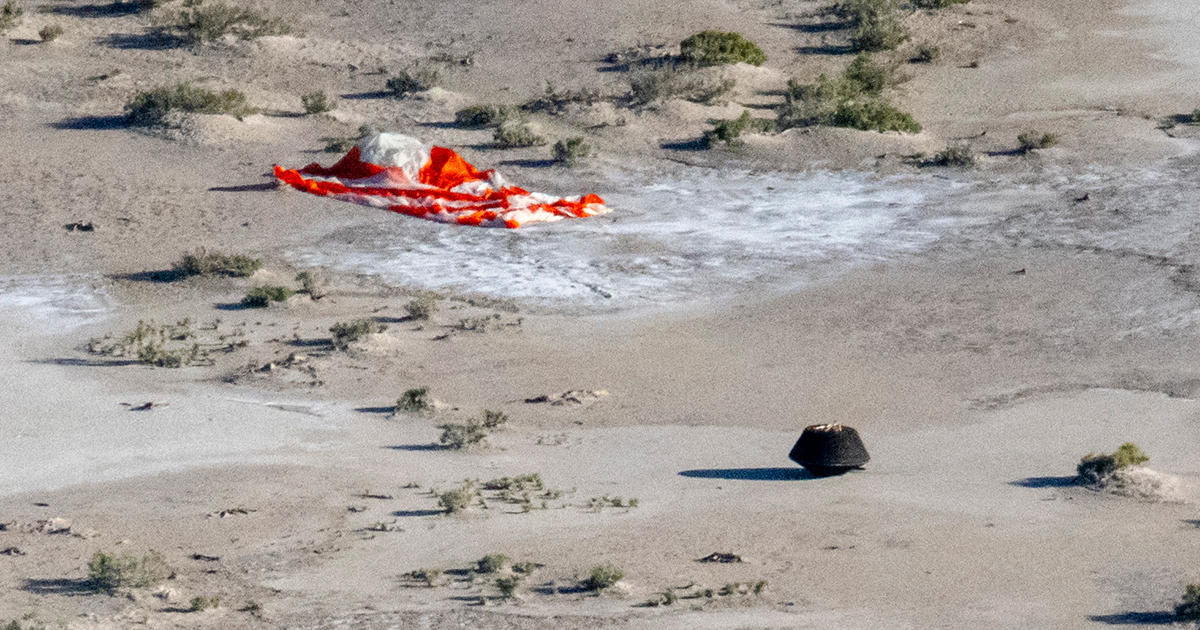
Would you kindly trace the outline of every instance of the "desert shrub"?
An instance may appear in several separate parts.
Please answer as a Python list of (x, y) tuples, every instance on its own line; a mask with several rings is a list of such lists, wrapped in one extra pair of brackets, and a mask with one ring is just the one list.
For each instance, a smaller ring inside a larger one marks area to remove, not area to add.
[(895, 83), (894, 68), (877, 65), (868, 55), (863, 54), (855, 58), (842, 75), (832, 79), (822, 74), (813, 84), (801, 84), (794, 79), (789, 81), (784, 104), (777, 112), (777, 126), (781, 129), (817, 125), (825, 125), (854, 128), (862, 130), (918, 132), (922, 129), (909, 114), (899, 111), (881, 94), (882, 90)]
[(894, 86), (898, 81), (896, 75), (896, 66), (889, 64), (881, 64), (875, 61), (870, 53), (860, 53), (851, 62), (842, 74), (843, 79), (851, 84), (850, 88), (858, 92), (874, 95), (880, 94), (884, 89)]
[(234, 277), (248, 277), (262, 267), (262, 260), (244, 255), (227, 255), (214, 251), (208, 251), (203, 248), (198, 248), (195, 252), (186, 254), (173, 265), (172, 273), (177, 277), (223, 275)]
[(559, 140), (553, 147), (553, 156), (555, 161), (561, 164), (571, 167), (575, 166), (579, 159), (587, 157), (590, 153), (590, 146), (580, 137), (563, 140)]
[(317, 272), (311, 271), (302, 271), (295, 276), (294, 281), (300, 283), (301, 287), (300, 292), (308, 294), (312, 300), (318, 300), (324, 297), (324, 280)]
[(502, 554), (491, 554), (483, 557), (475, 563), (475, 573), (486, 574), (496, 573), (504, 569), (511, 559), (507, 556)]
[(494, 145), (499, 148), (520, 148), (545, 145), (546, 139), (536, 134), (526, 123), (515, 121), (507, 121), (497, 127), (493, 135)]
[(928, 160), (922, 163), (922, 166), (939, 166), (968, 168), (976, 166), (976, 156), (969, 145), (965, 143), (951, 144), (933, 156)]
[(511, 568), (513, 572), (526, 575), (532, 574), (538, 567), (536, 563), (525, 561), (514, 563)]
[(1113, 454), (1097, 454), (1089, 453), (1083, 457), (1077, 467), (1077, 473), (1080, 481), (1087, 484), (1103, 484), (1117, 471), (1124, 468), (1144, 463), (1150, 460), (1135, 443), (1128, 442), (1123, 444)]
[(189, 81), (170, 86), (161, 86), (145, 92), (138, 92), (125, 106), (127, 124), (138, 126), (153, 126), (165, 124), (167, 115), (173, 111), (204, 114), (230, 114), (240, 119), (253, 114), (259, 110), (248, 105), (246, 95), (238, 90), (228, 90), (216, 92), (192, 85)]
[(841, 103), (835, 113), (833, 126), (853, 128), (865, 131), (872, 130), (881, 131), (896, 131), (910, 133), (919, 133), (922, 127), (907, 113), (900, 111), (884, 99), (877, 97), (868, 97)]
[(474, 499), (479, 496), (479, 492), (472, 480), (465, 480), (459, 488), (438, 494), (438, 505), (444, 509), (447, 514), (457, 513), (468, 509)]
[(337, 105), (336, 99), (328, 96), (325, 91), (321, 90), (302, 95), (301, 99), (304, 110), (307, 115), (326, 113), (335, 109)]
[(456, 450), (461, 450), (480, 443), (484, 441), (487, 435), (486, 429), (473, 418), (465, 424), (451, 423), (439, 425), (442, 433), (439, 437), (439, 443), (445, 448)]
[(386, 89), (396, 98), (403, 98), (410, 94), (426, 91), (436, 86), (439, 78), (439, 73), (435, 70), (428, 68), (417, 68), (417, 69), (401, 71), (397, 76), (390, 78), (386, 81)]
[(211, 597), (197, 596), (190, 601), (189, 612), (200, 612), (210, 608), (215, 608), (219, 607), (220, 601), (219, 597)]
[(831, 11), (844, 20), (851, 29), (850, 41), (855, 50), (871, 52), (894, 49), (909, 38), (908, 31), (898, 19), (894, 0), (844, 0), (832, 7)]
[(99, 338), (92, 338), (85, 347), (89, 353), (116, 357), (135, 357), (141, 363), (158, 367), (176, 368), (197, 363), (208, 358), (207, 352), (202, 351), (198, 343), (185, 343), (195, 335), (190, 327), (190, 320), (185, 319), (173, 325), (157, 325), (153, 322), (139, 321), (135, 329), (121, 338), (115, 340), (109, 335)]
[(629, 75), (630, 87), (629, 103), (633, 105), (645, 105), (653, 102), (670, 98), (681, 98), (693, 102), (705, 104), (716, 104), (724, 101), (736, 86), (736, 81), (732, 79), (696, 74), (669, 66), (663, 68), (633, 72)]
[(1198, 108), (1193, 110), (1192, 114), (1190, 116), (1190, 122), (1193, 124), (1200, 124), (1200, 108)]
[(386, 326), (375, 324), (367, 320), (356, 320), (349, 322), (341, 322), (337, 323), (329, 329), (331, 336), (331, 342), (335, 349), (342, 350), (348, 349), (349, 345), (369, 334), (386, 331)]
[(248, 308), (266, 308), (272, 302), (284, 302), (296, 292), (286, 287), (267, 285), (251, 288), (241, 300), (241, 305)]
[(58, 24), (52, 24), (44, 27), (38, 31), (40, 39), (44, 42), (50, 42), (55, 40), (65, 32), (63, 27)]
[(411, 579), (423, 582), (429, 587), (433, 587), (443, 572), (439, 569), (433, 569), (421, 568), (412, 571), (408, 574)]
[(252, 39), (263, 36), (288, 34), (293, 30), (279, 18), (269, 17), (261, 13), (240, 7), (221, 0), (206, 4), (201, 0), (187, 0), (176, 18), (173, 29), (184, 42), (195, 45), (215, 41), (229, 35), (245, 40)]
[(121, 588), (146, 588), (154, 586), (168, 579), (173, 573), (163, 556), (152, 550), (139, 558), (128, 552), (118, 555), (97, 551), (88, 562), (88, 583), (96, 590), (112, 593)]
[(1018, 151), (1022, 153), (1028, 153), (1033, 151), (1052, 147), (1058, 145), (1058, 139), (1056, 135), (1051, 133), (1042, 133), (1035, 131), (1028, 131), (1018, 136)]
[(913, 7), (920, 9), (942, 9), (957, 4), (964, 4), (970, 1), (968, 0), (911, 0)]
[(515, 106), (481, 104), (467, 107), (457, 111), (455, 115), (455, 126), (462, 128), (475, 128), (498, 127), (508, 120), (519, 118), (519, 111)]
[(703, 31), (684, 39), (680, 44), (680, 57), (682, 61), (700, 66), (714, 66), (742, 62), (757, 66), (761, 65), (767, 61), (767, 56), (756, 44), (746, 39), (740, 34), (735, 32)]
[(529, 112), (544, 112), (555, 114), (563, 112), (569, 104), (576, 103), (591, 105), (607, 98), (598, 90), (590, 88), (571, 89), (559, 91), (548, 83), (542, 95), (521, 105), (520, 109)]
[(581, 587), (586, 590), (599, 593), (611, 587), (624, 578), (624, 572), (610, 564), (595, 566), (590, 572), (588, 577), (582, 582)]
[(512, 575), (495, 578), (494, 583), (501, 597), (505, 599), (511, 599), (515, 594), (517, 589), (523, 580), (523, 576), (519, 575)]
[(775, 122), (770, 120), (752, 118), (750, 111), (745, 111), (738, 119), (720, 119), (712, 121), (713, 129), (706, 131), (703, 137), (703, 142), (707, 148), (712, 148), (721, 143), (731, 146), (735, 146), (740, 143), (739, 137), (745, 132), (767, 132), (775, 130)]
[(424, 411), (429, 409), (430, 405), (427, 387), (420, 387), (407, 390), (400, 396), (394, 408), (394, 413), (415, 413)]
[(23, 11), (13, 0), (8, 0), (4, 5), (0, 6), (0, 31), (12, 29), (20, 24)]
[(1175, 616), (1178, 621), (1200, 621), (1200, 584), (1190, 584), (1186, 586), (1183, 601), (1175, 607)]
[(501, 412), (489, 410), (484, 410), (482, 420), (480, 421), (480, 425), (487, 430), (493, 430), (497, 428), (501, 425), (507, 423), (508, 419), (507, 415)]
[(424, 294), (409, 301), (405, 307), (409, 317), (414, 320), (429, 320), (433, 314), (437, 312), (438, 308), (437, 297), (431, 294)]
[(940, 48), (934, 45), (926, 43), (918, 46), (914, 54), (909, 61), (912, 63), (931, 63), (940, 57), (941, 53)]
[(540, 491), (544, 489), (544, 483), (539, 473), (529, 473), (512, 477), (505, 477), (489, 480), (483, 484), (483, 489), (495, 491), (508, 491), (509, 493), (529, 491)]

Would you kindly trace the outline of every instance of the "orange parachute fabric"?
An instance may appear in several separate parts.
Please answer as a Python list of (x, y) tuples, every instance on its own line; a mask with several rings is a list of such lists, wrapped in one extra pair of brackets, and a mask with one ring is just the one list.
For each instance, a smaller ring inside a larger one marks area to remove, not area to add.
[(495, 170), (480, 171), (451, 149), (426, 145), (411, 137), (393, 133), (381, 133), (363, 140), (330, 168), (314, 163), (295, 171), (275, 165), (274, 174), (279, 180), (305, 192), (389, 210), (425, 219), (463, 225), (516, 228), (527, 223), (594, 216), (608, 212), (603, 200), (593, 193), (579, 197), (558, 198), (508, 185)]

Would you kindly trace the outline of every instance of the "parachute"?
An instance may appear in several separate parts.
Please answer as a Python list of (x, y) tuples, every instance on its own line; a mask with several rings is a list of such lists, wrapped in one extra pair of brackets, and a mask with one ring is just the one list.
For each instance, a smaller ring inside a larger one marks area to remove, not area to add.
[(608, 213), (603, 200), (593, 193), (579, 197), (559, 198), (511, 186), (494, 170), (479, 171), (450, 148), (426, 145), (414, 138), (396, 133), (381, 133), (363, 139), (338, 162), (327, 168), (314, 163), (296, 170), (275, 166), (274, 173), (279, 180), (301, 191), (364, 205), (383, 208), (411, 216), (447, 223), (488, 227), (518, 228), (526, 223), (588, 217)]

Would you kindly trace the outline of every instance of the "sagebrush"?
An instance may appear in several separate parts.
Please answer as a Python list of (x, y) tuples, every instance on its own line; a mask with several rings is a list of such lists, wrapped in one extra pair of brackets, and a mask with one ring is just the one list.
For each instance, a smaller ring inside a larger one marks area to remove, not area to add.
[(557, 141), (553, 148), (553, 157), (556, 162), (571, 167), (576, 166), (579, 160), (590, 156), (591, 148), (582, 137), (578, 137)]
[(537, 134), (527, 123), (516, 121), (507, 121), (497, 127), (493, 136), (493, 144), (498, 148), (521, 148), (545, 145), (547, 139)]
[(245, 40), (270, 35), (284, 35), (292, 32), (291, 27), (279, 18), (271, 17), (256, 11), (240, 7), (222, 0), (206, 3), (202, 0), (185, 0), (184, 7), (177, 15), (173, 28), (179, 38), (190, 44), (199, 44), (216, 41), (228, 35)]
[(416, 68), (409, 70), (402, 71), (386, 81), (386, 89), (394, 98), (403, 98), (414, 93), (426, 91), (436, 86), (439, 79), (439, 73), (435, 70), (427, 68)]
[(765, 119), (753, 118), (749, 111), (745, 111), (738, 119), (722, 119), (711, 121), (714, 127), (703, 135), (702, 142), (708, 148), (712, 148), (722, 143), (728, 146), (738, 146), (741, 142), (740, 137), (744, 132), (761, 133), (769, 132), (775, 129), (775, 121)]
[(248, 277), (261, 268), (263, 263), (262, 259), (240, 254), (227, 255), (218, 251), (210, 251), (199, 247), (195, 252), (184, 254), (180, 260), (173, 264), (172, 272), (175, 277), (222, 275), (233, 277)]
[(286, 287), (270, 285), (265, 285), (250, 289), (241, 300), (241, 306), (249, 308), (267, 308), (271, 302), (281, 302), (285, 301), (295, 293), (292, 289)]
[(346, 350), (353, 343), (369, 334), (382, 332), (386, 330), (386, 326), (380, 325), (367, 320), (356, 320), (349, 322), (341, 322), (337, 323), (329, 329), (331, 336), (331, 343), (337, 350)]
[(307, 115), (311, 115), (325, 113), (334, 110), (337, 105), (336, 99), (327, 95), (325, 91), (321, 90), (302, 95), (301, 99), (304, 110)]
[(1021, 153), (1029, 153), (1033, 151), (1054, 147), (1058, 144), (1058, 137), (1054, 134), (1035, 131), (1028, 131), (1018, 135), (1018, 151)]
[(610, 564), (595, 566), (581, 585), (586, 590), (599, 593), (611, 587), (624, 578), (624, 572), (620, 569)]
[(431, 406), (429, 394), (429, 388), (425, 387), (407, 389), (399, 398), (394, 408), (394, 413), (416, 413), (428, 410)]
[(249, 105), (247, 97), (243, 92), (233, 89), (217, 92), (196, 86), (187, 81), (170, 86), (160, 86), (147, 91), (139, 92), (126, 104), (126, 123), (135, 126), (157, 126), (166, 124), (168, 115), (174, 111), (203, 114), (228, 114), (240, 119), (260, 111)]
[(155, 586), (168, 579), (173, 573), (162, 554), (152, 550), (140, 557), (127, 552), (119, 555), (96, 551), (88, 563), (88, 583), (96, 590), (112, 593), (121, 588), (147, 588)]

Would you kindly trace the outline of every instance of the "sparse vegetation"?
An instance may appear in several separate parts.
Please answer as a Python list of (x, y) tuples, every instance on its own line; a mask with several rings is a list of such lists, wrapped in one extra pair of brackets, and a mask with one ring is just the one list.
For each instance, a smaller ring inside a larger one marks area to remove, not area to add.
[(949, 7), (958, 4), (965, 4), (971, 0), (910, 0), (915, 8), (924, 9), (940, 9)]
[(899, 111), (882, 95), (883, 90), (897, 83), (894, 66), (886, 66), (876, 63), (869, 54), (859, 54), (841, 75), (832, 79), (822, 74), (814, 84), (801, 84), (793, 79), (789, 81), (785, 104), (778, 111), (777, 124), (780, 129), (817, 125), (826, 125), (868, 130), (916, 133), (922, 129), (909, 114)]
[(487, 574), (496, 573), (504, 569), (508, 564), (510, 560), (508, 556), (501, 554), (491, 554), (483, 557), (475, 563), (475, 572), (481, 574)]
[(328, 96), (325, 91), (321, 90), (302, 95), (301, 99), (304, 110), (307, 115), (312, 115), (324, 113), (334, 110), (337, 106), (337, 102), (335, 98)]
[(498, 127), (508, 120), (519, 118), (519, 111), (515, 106), (482, 104), (467, 107), (457, 111), (455, 115), (455, 125), (461, 128), (477, 128)]
[(244, 255), (228, 255), (215, 251), (208, 251), (202, 247), (192, 253), (184, 254), (182, 258), (173, 265), (172, 272), (175, 277), (203, 276), (222, 275), (233, 277), (248, 277), (261, 268), (263, 263), (262, 259), (254, 258)]
[(536, 563), (525, 561), (512, 564), (512, 568), (513, 572), (525, 575), (533, 574), (531, 573), (539, 567)]
[(1050, 148), (1058, 144), (1058, 139), (1056, 135), (1051, 133), (1043, 133), (1035, 131), (1028, 131), (1018, 136), (1018, 151), (1023, 154), (1042, 149)]
[(564, 140), (560, 140), (553, 146), (553, 156), (555, 161), (570, 167), (574, 167), (580, 159), (588, 157), (591, 151), (590, 147), (581, 136)]
[(331, 336), (331, 343), (337, 350), (347, 350), (351, 344), (372, 333), (380, 333), (386, 331), (386, 326), (373, 323), (367, 320), (356, 320), (349, 322), (341, 322), (337, 323), (329, 329)]
[(444, 509), (447, 514), (453, 514), (466, 510), (476, 498), (481, 495), (473, 480), (465, 480), (459, 488), (438, 494), (438, 505)]
[(506, 414), (498, 411), (484, 410), (481, 422), (480, 423), (482, 427), (488, 430), (495, 430), (500, 426), (508, 422), (508, 418)]
[(425, 411), (430, 408), (430, 398), (428, 395), (429, 389), (426, 387), (407, 389), (399, 398), (394, 408), (394, 413), (417, 413)]
[(207, 609), (219, 607), (220, 601), (219, 597), (213, 597), (197, 596), (190, 601), (189, 612), (201, 612)]
[(637, 508), (640, 501), (636, 498), (631, 498), (626, 500), (621, 497), (611, 497), (607, 494), (600, 497), (594, 497), (588, 500), (587, 507), (591, 510), (597, 512), (601, 511), (604, 507), (625, 508)]
[(873, 52), (894, 49), (909, 38), (908, 31), (897, 17), (897, 7), (894, 0), (844, 0), (833, 6), (831, 11), (846, 22), (851, 30), (850, 41), (855, 50)]
[(968, 143), (958, 143), (950, 145), (927, 160), (920, 162), (920, 166), (938, 166), (947, 167), (970, 168), (975, 167), (977, 159), (976, 155)]
[(412, 579), (417, 581), (424, 582), (427, 587), (434, 587), (437, 581), (443, 573), (440, 569), (421, 568), (412, 571), (407, 575)]
[(202, 350), (197, 342), (188, 342), (196, 335), (191, 329), (191, 320), (185, 319), (173, 325), (157, 325), (153, 322), (139, 321), (137, 327), (122, 338), (114, 340), (108, 335), (101, 338), (94, 338), (89, 341), (86, 348), (89, 353), (114, 357), (134, 357), (141, 363), (158, 367), (175, 368), (198, 363), (208, 358), (207, 352)]
[(429, 68), (415, 68), (410, 70), (401, 71), (397, 76), (390, 78), (386, 81), (386, 89), (394, 98), (403, 98), (414, 93), (426, 91), (436, 86), (440, 75), (436, 70)]
[(588, 577), (581, 583), (581, 587), (589, 591), (599, 593), (613, 586), (626, 576), (622, 570), (610, 564), (605, 564), (594, 567), (590, 572)]
[(239, 7), (221, 0), (205, 4), (204, 0), (185, 0), (184, 7), (177, 15), (173, 28), (179, 37), (188, 44), (195, 45), (216, 41), (228, 35), (244, 40), (271, 35), (283, 35), (292, 32), (291, 27), (278, 18), (270, 17), (256, 11)]
[(722, 103), (737, 85), (734, 79), (682, 71), (673, 66), (667, 66), (657, 69), (636, 71), (629, 75), (630, 87), (629, 104), (636, 106), (645, 105), (670, 98), (680, 98), (693, 102), (711, 105)]
[(487, 436), (487, 431), (478, 421), (471, 419), (465, 424), (449, 423), (438, 426), (443, 431), (439, 438), (439, 443), (445, 448), (456, 450), (462, 450), (483, 442)]
[(23, 13), (23, 9), (16, 4), (14, 0), (8, 0), (4, 5), (0, 6), (0, 32), (14, 28), (20, 24)]
[(241, 300), (241, 306), (249, 308), (267, 308), (271, 302), (281, 302), (285, 301), (295, 293), (292, 289), (286, 287), (269, 285), (251, 288)]
[(1175, 616), (1177, 621), (1185, 622), (1190, 621), (1200, 621), (1200, 583), (1187, 585), (1185, 591), (1182, 602), (1175, 607)]
[(146, 588), (155, 586), (168, 579), (173, 573), (163, 556), (153, 550), (140, 557), (127, 553), (118, 555), (97, 551), (88, 563), (88, 583), (96, 590), (113, 594), (120, 588)]
[(1198, 109), (1194, 109), (1190, 117), (1190, 124), (1200, 124), (1200, 108), (1196, 108)]
[(1119, 470), (1132, 466), (1140, 465), (1149, 461), (1149, 457), (1145, 455), (1137, 445), (1131, 442), (1123, 443), (1113, 454), (1096, 454), (1090, 453), (1082, 458), (1077, 467), (1079, 481), (1086, 484), (1103, 485)]
[(494, 583), (502, 599), (511, 599), (515, 594), (517, 589), (523, 580), (523, 576), (519, 575), (510, 575), (496, 578)]
[(493, 137), (493, 144), (498, 148), (521, 148), (546, 145), (546, 139), (536, 134), (527, 123), (509, 120), (496, 127)]
[(599, 91), (591, 88), (571, 89), (560, 91), (548, 83), (542, 95), (523, 104), (520, 109), (529, 112), (546, 112), (552, 114), (562, 113), (568, 105), (575, 103), (590, 105), (606, 99)]
[(437, 312), (438, 308), (437, 296), (432, 294), (427, 293), (413, 299), (408, 302), (405, 307), (410, 319), (420, 321), (429, 320), (433, 314)]
[(911, 63), (931, 63), (939, 58), (941, 54), (940, 47), (927, 43), (919, 45), (910, 60)]
[(38, 34), (42, 42), (50, 42), (55, 40), (65, 32), (63, 27), (58, 24), (50, 24), (39, 30)]
[(299, 292), (307, 294), (313, 300), (318, 300), (324, 297), (324, 291), (323, 286), (325, 283), (324, 279), (316, 272), (307, 270), (298, 273), (293, 280), (301, 284), (301, 288)]
[(228, 114), (240, 119), (258, 112), (258, 109), (250, 106), (244, 93), (234, 89), (216, 92), (192, 85), (189, 81), (169, 86), (160, 86), (149, 91), (139, 92), (126, 104), (126, 123), (135, 126), (158, 126), (166, 124), (168, 115), (174, 111), (203, 114)]
[(767, 61), (767, 56), (754, 42), (747, 40), (740, 34), (735, 32), (703, 31), (684, 39), (680, 44), (680, 58), (683, 62), (700, 66), (710, 66), (730, 64), (742, 62), (757, 66), (761, 65)]
[(741, 143), (740, 136), (746, 131), (761, 133), (773, 131), (775, 127), (775, 121), (764, 119), (753, 118), (749, 111), (745, 111), (738, 119), (721, 119), (712, 121), (713, 129), (705, 132), (702, 141), (707, 148), (713, 148), (722, 143), (728, 146), (736, 146)]

